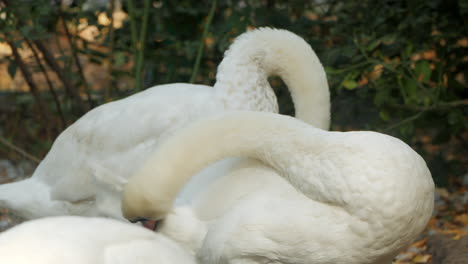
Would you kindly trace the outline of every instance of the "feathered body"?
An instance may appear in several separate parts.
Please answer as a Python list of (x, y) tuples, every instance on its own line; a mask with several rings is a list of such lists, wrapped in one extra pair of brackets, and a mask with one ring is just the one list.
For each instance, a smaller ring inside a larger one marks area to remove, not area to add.
[[(166, 235), (176, 234), (178, 219), (182, 219), (173, 204), (179, 191), (194, 174), (213, 162), (232, 156), (248, 157), (260, 161), (234, 168), (205, 189), (202, 199), (205, 206), (220, 203), (227, 203), (212, 212), (207, 207), (208, 221), (198, 221), (200, 233), (192, 235), (192, 243), (180, 242), (188, 245), (204, 264), (237, 263), (280, 263), (287, 264), (310, 263), (323, 264), (327, 263), (372, 264), (387, 263), (414, 239), (425, 227), (432, 213), (434, 198), (434, 183), (424, 160), (406, 144), (393, 137), (369, 131), (351, 132), (331, 132), (319, 129), (293, 118), (270, 113), (250, 112), (238, 112), (224, 114), (194, 122), (165, 140), (141, 169), (125, 185), (123, 200), (123, 211), (127, 219), (142, 218), (168, 221), (168, 227), (161, 227)], [(197, 154), (193, 155), (198, 146), (213, 141), (218, 142), (211, 147), (198, 150)], [(243, 186), (249, 189), (241, 195), (235, 189)], [(234, 189), (235, 199), (231, 194), (230, 189)], [(244, 181), (235, 179), (240, 176)]]
[(0, 234), (0, 263), (17, 264), (84, 264), (107, 264), (126, 263), (145, 264), (149, 263), (166, 264), (196, 264), (195, 260), (177, 244), (163, 236), (137, 226), (123, 223), (115, 220), (99, 218), (86, 218), (74, 216), (66, 216), (64, 217), (53, 217), (30, 221), (12, 228)]

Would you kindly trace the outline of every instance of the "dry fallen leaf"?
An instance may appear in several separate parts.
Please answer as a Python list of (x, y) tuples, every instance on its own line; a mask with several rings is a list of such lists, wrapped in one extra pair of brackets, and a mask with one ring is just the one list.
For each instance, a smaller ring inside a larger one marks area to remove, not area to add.
[(428, 263), (431, 258), (431, 255), (427, 254), (425, 255), (420, 255), (416, 256), (413, 260), (414, 263)]
[(468, 226), (468, 213), (464, 213), (466, 214), (463, 214), (455, 216), (454, 220), (460, 223), (464, 225), (462, 226)]
[(423, 239), (418, 241), (412, 244), (410, 247), (415, 247), (420, 248), (424, 247), (428, 239), (426, 238)]
[(443, 188), (436, 188), (435, 190), (437, 194), (439, 194), (442, 198), (447, 199), (451, 198), (450, 197), (449, 192), (448, 193), (447, 189)]

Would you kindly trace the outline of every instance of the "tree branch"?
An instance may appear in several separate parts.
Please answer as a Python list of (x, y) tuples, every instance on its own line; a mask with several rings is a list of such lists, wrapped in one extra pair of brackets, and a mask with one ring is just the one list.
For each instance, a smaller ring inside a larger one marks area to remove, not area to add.
[(74, 60), (78, 70), (78, 72), (85, 88), (85, 91), (87, 98), (90, 109), (94, 106), (91, 96), (90, 89), (89, 85), (85, 78), (83, 69), (78, 56), (75, 45), (72, 40), (72, 37), (63, 15), (62, 11), (59, 11), (59, 15), (61, 19), (65, 32), (72, 54), (72, 56)]
[(391, 125), (383, 130), (385, 132), (392, 130), (402, 125), (417, 119), (425, 112), (423, 110), (422, 112), (418, 112), (418, 113), (414, 115), (404, 119), (399, 122), (395, 123), (396, 124)]
[(28, 153), (24, 150), (16, 146), (10, 142), (5, 138), (0, 136), (0, 143), (17, 152), (37, 164), (39, 164), (41, 160), (38, 158)]
[(140, 36), (137, 45), (137, 51), (136, 70), (135, 68), (136, 74), (136, 87), (137, 91), (142, 90), (142, 70), (143, 66), (144, 56), (147, 28), (151, 0), (144, 0), (144, 4), (142, 24), (142, 28), (140, 32)]
[(464, 100), (459, 100), (447, 102), (441, 102), (434, 104), (430, 106), (405, 105), (401, 104), (388, 104), (389, 107), (408, 110), (417, 111), (429, 111), (446, 110), (446, 109), (459, 107), (468, 106), (468, 99), (462, 99)]
[(71, 84), (62, 68), (58, 64), (54, 57), (40, 40), (33, 40), (33, 42), (37, 48), (41, 51), (46, 62), (56, 73), (59, 78), (62, 82), (69, 96), (74, 100), (77, 105), (78, 109), (80, 115), (84, 114), (87, 110), (83, 103), (83, 102), (75, 86)]
[(105, 88), (104, 86), (104, 102), (108, 102), (110, 99), (110, 91), (111, 87), (114, 87), (114, 82), (115, 80), (113, 74), (114, 55), (115, 43), (115, 32), (114, 28), (115, 22), (114, 18), (115, 6), (115, 0), (111, 0), (110, 3), (110, 26), (108, 35), (109, 41), (109, 51), (108, 58), (109, 56), (108, 75), (108, 82), (106, 86)]
[(189, 82), (192, 83), (195, 81), (199, 67), (201, 61), (202, 53), (203, 55), (204, 43), (205, 39), (207, 36), (208, 32), (212, 19), (213, 18), (217, 3), (217, 0), (213, 0), (211, 8), (204, 26), (204, 29), (197, 54), (196, 60), (194, 66), (191, 77)]
[(39, 90), (36, 84), (32, 78), (32, 75), (20, 55), (17, 48), (14, 44), (9, 41), (8, 42), (8, 43), (12, 50), (13, 55), (18, 66), (25, 80), (29, 87), (31, 92), (37, 103), (39, 108), (39, 113), (43, 120), (47, 122), (48, 118), (46, 114), (46, 107), (39, 94)]
[(26, 42), (29, 47), (32, 51), (35, 59), (37, 63), (45, 78), (49, 88), (49, 90), (54, 100), (62, 125), (61, 129), (59, 130), (63, 130), (66, 128), (67, 124), (59, 99), (51, 80), (50, 79), (48, 74), (47, 71), (42, 63), (38, 53), (32, 44), (30, 40), (26, 39)]

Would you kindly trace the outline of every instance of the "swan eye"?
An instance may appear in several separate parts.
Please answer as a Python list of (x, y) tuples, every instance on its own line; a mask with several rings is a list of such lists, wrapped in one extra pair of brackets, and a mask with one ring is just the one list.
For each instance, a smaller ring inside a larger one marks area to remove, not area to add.
[(128, 220), (132, 223), (142, 222), (149, 221), (148, 219), (140, 217), (136, 218), (131, 220)]

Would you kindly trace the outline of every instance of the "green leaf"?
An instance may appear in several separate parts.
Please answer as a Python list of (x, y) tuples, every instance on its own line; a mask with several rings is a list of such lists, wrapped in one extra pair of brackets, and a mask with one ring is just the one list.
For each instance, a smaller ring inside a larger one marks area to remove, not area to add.
[(329, 66), (325, 66), (325, 70), (327, 74), (336, 74), (340, 73), (340, 70)]
[(430, 105), (432, 101), (430, 97), (426, 95), (427, 96), (424, 96), (423, 102), (424, 106), (428, 106)]
[(403, 135), (408, 136), (414, 133), (414, 127), (415, 129), (413, 122), (405, 124), (400, 127), (400, 133)]
[(342, 84), (346, 89), (351, 90), (355, 89), (358, 85), (358, 84), (355, 80), (347, 79), (342, 82)]
[(413, 99), (417, 99), (418, 97), (418, 85), (416, 80), (408, 78), (405, 78), (403, 82), (404, 84), (402, 88), (404, 96), (405, 102), (405, 103), (409, 103)]
[(25, 25), (20, 28), (20, 32), (21, 32), (23, 36), (27, 37), (31, 37), (32, 35), (33, 29), (34, 29), (32, 25)]
[[(418, 61), (415, 66), (415, 70), (416, 72), (419, 80), (423, 82), (427, 82), (430, 78), (432, 72), (429, 62), (425, 60), (420, 60), (422, 61)], [(421, 78), (423, 79), (419, 79), (419, 78)]]
[(13, 78), (14, 80), (14, 77), (16, 73), (17, 69), (17, 65), (15, 61), (10, 61), (9, 65), (8, 66), (8, 72), (12, 80)]
[(373, 51), (381, 42), (381, 40), (379, 39), (375, 39), (377, 40), (373, 40), (367, 47), (368, 52), (369, 51)]
[(386, 35), (381, 39), (383, 43), (383, 44), (388, 45), (389, 45), (393, 44), (396, 40), (397, 39), (397, 35), (395, 34), (389, 34), (391, 35)]
[(389, 121), (390, 120), (390, 116), (387, 111), (383, 111), (385, 110), (379, 112), (379, 114), (380, 118), (385, 121)]
[(402, 58), (406, 60), (406, 59), (410, 58), (413, 53), (413, 48), (414, 48), (412, 43), (408, 43), (406, 47), (402, 53)]
[(125, 54), (122, 52), (116, 52), (114, 55), (114, 59), (115, 67), (120, 67), (125, 64), (126, 60)]

